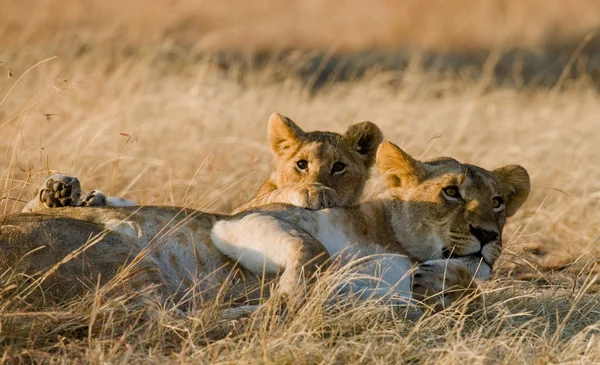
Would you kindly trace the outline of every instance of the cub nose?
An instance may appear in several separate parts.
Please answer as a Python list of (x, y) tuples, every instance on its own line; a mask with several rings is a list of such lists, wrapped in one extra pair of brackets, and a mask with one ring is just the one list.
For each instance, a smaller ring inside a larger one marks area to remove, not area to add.
[(476, 226), (470, 225), (470, 231), (480, 242), (482, 246), (483, 246), (491, 242), (493, 242), (497, 240), (499, 235), (497, 232), (493, 231), (486, 230), (480, 227)]

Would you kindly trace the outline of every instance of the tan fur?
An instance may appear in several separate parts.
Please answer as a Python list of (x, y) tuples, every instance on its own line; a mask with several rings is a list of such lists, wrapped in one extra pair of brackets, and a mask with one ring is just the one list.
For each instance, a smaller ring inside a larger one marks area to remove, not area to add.
[[(278, 289), (283, 295), (292, 296), (302, 292), (302, 283), (314, 273), (324, 268), (330, 257), (344, 264), (351, 264), (356, 257), (364, 260), (363, 274), (382, 277), (344, 284), (346, 291), (387, 300), (409, 298), (411, 281), (416, 289), (412, 296), (429, 304), (424, 296), (455, 285), (459, 290), (454, 294), (442, 297), (442, 307), (474, 289), (473, 277), (487, 278), (502, 249), (501, 234), (507, 216), (514, 213), (527, 197), (530, 187), (528, 173), (520, 166), (510, 166), (490, 171), (449, 158), (418, 162), (390, 142), (379, 146), (377, 163), (387, 182), (387, 190), (377, 199), (354, 206), (312, 210), (281, 204), (255, 208), (234, 216), (222, 216), (179, 208), (144, 207), (79, 209), (69, 208), (47, 210), (42, 214), (21, 214), (2, 218), (0, 229), (0, 270), (35, 277), (90, 241), (95, 244), (58, 267), (56, 273), (39, 284), (39, 288), (52, 291), (57, 298), (79, 294), (100, 279), (103, 284), (114, 279), (120, 268), (132, 263), (137, 280), (120, 280), (137, 286), (158, 285), (161, 302), (169, 296), (181, 297), (189, 290), (200, 291), (203, 296), (213, 297), (221, 284), (229, 284), (229, 297), (243, 300), (257, 295), (256, 288), (263, 273), (272, 278), (279, 275)], [(493, 241), (483, 246), (473, 228), (498, 233)], [(462, 198), (458, 200), (447, 199), (442, 191), (449, 186), (456, 186)], [(491, 201), (498, 196), (504, 199), (504, 205), (494, 211)], [(412, 263), (421, 263), (410, 280)]]

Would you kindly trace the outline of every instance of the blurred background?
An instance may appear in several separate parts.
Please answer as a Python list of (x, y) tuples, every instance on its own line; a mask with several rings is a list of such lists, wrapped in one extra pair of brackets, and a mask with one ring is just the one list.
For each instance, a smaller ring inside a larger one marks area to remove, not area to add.
[[(528, 82), (546, 85), (554, 84), (569, 63), (568, 77), (589, 74), (598, 83), (600, 63), (600, 42), (595, 32), (600, 28), (600, 2), (593, 0), (376, 0), (372, 1), (350, 0), (225, 0), (221, 1), (157, 0), (150, 2), (142, 0), (21, 0), (2, 2), (0, 12), (0, 49), (18, 49), (22, 52), (32, 49), (50, 49), (63, 55), (85, 53), (103, 46), (124, 57), (147, 51), (174, 59), (200, 57), (208, 53), (218, 56), (220, 67), (229, 67), (231, 62), (241, 60), (255, 66), (273, 58), (304, 57), (305, 66), (300, 68), (315, 77), (317, 83), (362, 72), (369, 68), (404, 69), (410, 57), (421, 57), (423, 66), (456, 71), (468, 65), (474, 73), (492, 56), (494, 71), (501, 80), (515, 83)], [(321, 71), (314, 76), (317, 65)]]

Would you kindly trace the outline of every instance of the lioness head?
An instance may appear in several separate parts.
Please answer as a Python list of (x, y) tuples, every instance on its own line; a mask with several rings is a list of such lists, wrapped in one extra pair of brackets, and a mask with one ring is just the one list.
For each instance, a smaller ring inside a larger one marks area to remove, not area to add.
[(377, 149), (383, 138), (382, 133), (376, 125), (370, 122), (362, 122), (351, 124), (343, 135), (337, 133), (316, 131), (310, 132), (305, 132), (290, 119), (275, 112), (270, 118), (268, 130), (271, 150), (274, 158), (274, 171), (271, 178), (279, 187), (298, 183), (319, 183), (335, 190), (339, 201), (344, 205), (350, 205), (358, 202), (363, 191), (366, 181), (369, 177), (369, 170), (374, 163)]
[(528, 173), (523, 167), (516, 165), (509, 165), (490, 171), (473, 165), (463, 164), (454, 159), (446, 157), (420, 162), (410, 156), (392, 143), (384, 142), (379, 148), (377, 154), (377, 164), (386, 180), (387, 190), (384, 194), (392, 197), (390, 213), (396, 236), (406, 250), (418, 260), (454, 257), (468, 257), (465, 262), (467, 266), (479, 264), (480, 259), (491, 268), (500, 255), (502, 248), (502, 233), (507, 217), (513, 216), (527, 198), (530, 191), (530, 181)]

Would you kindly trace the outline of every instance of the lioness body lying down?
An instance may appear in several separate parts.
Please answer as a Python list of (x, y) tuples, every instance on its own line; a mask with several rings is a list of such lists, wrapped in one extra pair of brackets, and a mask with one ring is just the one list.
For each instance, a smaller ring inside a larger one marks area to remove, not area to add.
[[(193, 290), (212, 298), (223, 283), (228, 282), (230, 296), (246, 298), (253, 296), (247, 289), (259, 285), (261, 274), (278, 275), (278, 290), (285, 295), (293, 296), (302, 291), (302, 280), (323, 267), (331, 257), (344, 265), (354, 258), (363, 258), (362, 272), (374, 278), (347, 282), (342, 290), (358, 293), (360, 297), (373, 297), (404, 302), (454, 286), (468, 291), (474, 288), (473, 276), (484, 279), (490, 276), (492, 266), (502, 252), (501, 233), (507, 217), (513, 215), (528, 196), (530, 186), (528, 174), (522, 167), (513, 165), (489, 171), (447, 157), (420, 163), (391, 143), (383, 143), (377, 153), (377, 164), (386, 179), (387, 190), (377, 199), (353, 207), (310, 210), (288, 205), (276, 205), (253, 209), (234, 216), (222, 216), (178, 208), (156, 207), (101, 208), (91, 209), (69, 208), (47, 210), (42, 214), (20, 214), (2, 218), (0, 229), (0, 270), (31, 275), (53, 268), (53, 274), (38, 282), (47, 297), (61, 299), (81, 293), (89, 287), (112, 280), (137, 290), (155, 283), (162, 301), (171, 295), (179, 300), (195, 281), (200, 283)], [(92, 241), (90, 247), (69, 260), (63, 260), (71, 252), (80, 250), (86, 241)], [(116, 276), (118, 269), (131, 264), (129, 277)], [(456, 296), (443, 296), (443, 305), (449, 304)], [(414, 263), (419, 263), (411, 282), (410, 270)]]
[[(268, 133), (274, 168), (271, 174), (251, 200), (234, 211), (234, 214), (250, 208), (273, 203), (285, 203), (307, 208), (316, 209), (338, 206), (349, 206), (358, 203), (370, 174), (370, 169), (374, 163), (376, 150), (383, 138), (381, 130), (370, 121), (351, 124), (343, 135), (331, 132), (305, 132), (287, 117), (274, 113), (269, 120)], [(62, 175), (53, 175), (40, 187), (35, 198), (26, 205), (22, 212), (35, 212), (43, 209), (68, 206), (136, 206), (136, 202), (118, 197), (110, 197), (98, 190), (90, 191), (81, 198), (82, 192), (79, 180), (74, 177)]]

